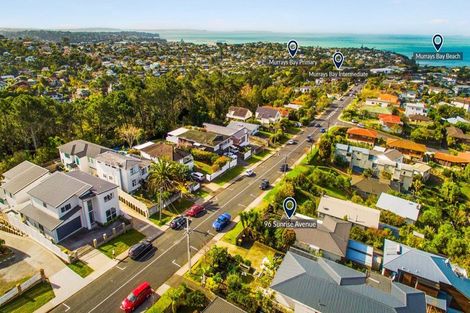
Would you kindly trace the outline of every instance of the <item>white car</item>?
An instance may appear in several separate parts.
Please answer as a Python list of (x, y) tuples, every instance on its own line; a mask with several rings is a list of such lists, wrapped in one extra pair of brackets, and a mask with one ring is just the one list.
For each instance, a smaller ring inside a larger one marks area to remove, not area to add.
[(192, 172), (191, 175), (192, 178), (197, 181), (200, 182), (204, 181), (205, 175), (199, 172)]
[(249, 169), (245, 171), (245, 176), (250, 177), (254, 175), (254, 171), (251, 169)]

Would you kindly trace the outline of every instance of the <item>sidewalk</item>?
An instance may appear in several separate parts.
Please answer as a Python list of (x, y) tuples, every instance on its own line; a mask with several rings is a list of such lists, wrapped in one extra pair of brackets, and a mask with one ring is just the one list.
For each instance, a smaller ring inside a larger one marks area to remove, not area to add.
[(82, 278), (68, 267), (67, 266), (60, 271), (49, 277), (48, 277), (54, 292), (55, 298), (34, 312), (43, 313), (47, 312), (63, 302), (80, 290), (92, 282), (107, 271), (118, 264), (120, 260), (127, 256), (127, 252), (117, 257), (116, 260), (112, 260), (98, 250), (94, 249), (80, 259), (93, 269), (92, 273), (86, 277)]

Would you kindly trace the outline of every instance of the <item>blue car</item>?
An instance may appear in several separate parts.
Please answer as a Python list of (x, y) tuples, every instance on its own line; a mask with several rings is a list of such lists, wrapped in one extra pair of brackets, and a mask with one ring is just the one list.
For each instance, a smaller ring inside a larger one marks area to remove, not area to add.
[(227, 226), (230, 222), (231, 218), (230, 214), (226, 213), (223, 213), (214, 221), (212, 225), (213, 227), (216, 231), (220, 231)]
[(325, 133), (326, 132), (325, 128), (322, 128), (321, 131), (321, 133)]

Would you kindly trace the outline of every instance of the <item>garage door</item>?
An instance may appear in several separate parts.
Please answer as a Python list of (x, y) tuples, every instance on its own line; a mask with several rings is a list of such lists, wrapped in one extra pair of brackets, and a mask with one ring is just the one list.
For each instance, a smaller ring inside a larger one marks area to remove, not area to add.
[(58, 241), (60, 241), (76, 231), (82, 227), (80, 216), (79, 216), (74, 219), (66, 224), (61, 226), (57, 229), (57, 233)]

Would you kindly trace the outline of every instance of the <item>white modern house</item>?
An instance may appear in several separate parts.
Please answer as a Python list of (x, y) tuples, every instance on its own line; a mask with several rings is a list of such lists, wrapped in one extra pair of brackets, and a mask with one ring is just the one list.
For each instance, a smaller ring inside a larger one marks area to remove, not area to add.
[(2, 174), (3, 178), (0, 185), (0, 209), (4, 208), (13, 207), (22, 203), (29, 201), (28, 191), (32, 189), (49, 176), (50, 172), (46, 169), (27, 161), (23, 161), (23, 162)]
[(68, 173), (56, 172), (28, 192), (31, 202), (19, 209), (24, 223), (40, 232), (44, 236), (56, 243), (61, 241), (84, 228), (90, 230), (98, 224), (104, 224), (113, 220), (121, 214), (119, 206), (118, 193), (118, 186), (102, 180), (89, 174), (78, 171)]
[(427, 112), (425, 104), (421, 102), (417, 102), (419, 103), (406, 103), (405, 106), (405, 115), (409, 117), (409, 116), (416, 115), (420, 115), (427, 116)]
[(246, 128), (248, 131), (248, 135), (254, 135), (259, 132), (260, 125), (251, 123), (236, 121), (231, 121), (227, 126), (227, 127), (232, 128)]
[(74, 140), (58, 147), (61, 161), (67, 170), (73, 170), (78, 169), (96, 176), (96, 158), (98, 155), (107, 151), (111, 151), (111, 149), (92, 143), (88, 142), (84, 140)]
[(108, 151), (101, 154), (96, 157), (96, 172), (98, 177), (102, 179), (117, 185), (124, 191), (128, 193), (132, 193), (139, 188), (148, 175), (151, 161), (130, 155), (124, 155), (112, 151)]

